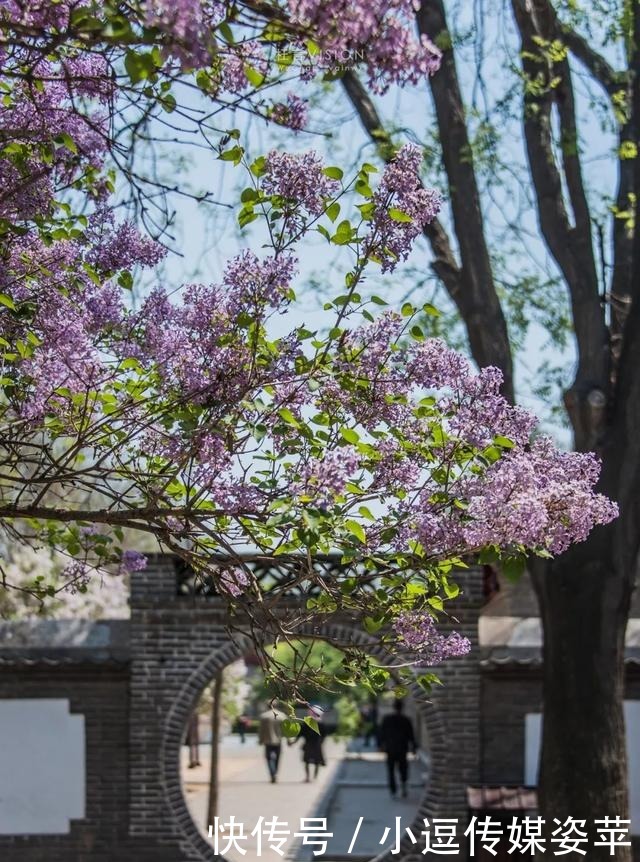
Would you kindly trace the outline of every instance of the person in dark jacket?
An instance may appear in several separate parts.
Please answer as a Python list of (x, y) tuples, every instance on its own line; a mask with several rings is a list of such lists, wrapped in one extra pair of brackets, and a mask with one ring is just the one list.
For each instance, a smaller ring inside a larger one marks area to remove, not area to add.
[(309, 715), (317, 721), (318, 725), (318, 732), (305, 723), (301, 723), (300, 733), (298, 739), (303, 740), (303, 746), (302, 750), (305, 773), (305, 782), (310, 782), (311, 778), (311, 771), (310, 766), (314, 766), (313, 779), (317, 778), (320, 767), (325, 765), (323, 749), (323, 743), (324, 739), (327, 734), (327, 730), (322, 721), (323, 711), (320, 707), (312, 706), (309, 710)]
[(403, 797), (407, 797), (408, 763), (407, 757), (410, 750), (413, 754), (417, 749), (412, 721), (403, 714), (403, 703), (400, 699), (394, 702), (394, 712), (383, 719), (379, 732), (379, 746), (386, 753), (388, 776), (388, 785), (392, 797), (397, 796), (396, 769), (399, 773)]
[(199, 758), (199, 729), (198, 712), (194, 710), (189, 719), (186, 736), (186, 743), (189, 748), (189, 761), (188, 768), (192, 769), (201, 765)]

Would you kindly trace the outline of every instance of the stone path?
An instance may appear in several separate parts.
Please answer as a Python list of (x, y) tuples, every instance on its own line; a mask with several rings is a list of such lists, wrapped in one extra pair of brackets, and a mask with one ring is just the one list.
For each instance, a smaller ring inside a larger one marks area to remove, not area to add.
[[(270, 784), (262, 751), (253, 736), (248, 736), (244, 746), (235, 735), (222, 740), (221, 757), (220, 821), (227, 824), (232, 815), (245, 826), (246, 841), (238, 841), (238, 845), (247, 851), (244, 857), (235, 846), (224, 852), (229, 862), (253, 861), (280, 862), (284, 859), (306, 862), (314, 858), (327, 862), (361, 862), (370, 860), (395, 841), (396, 818), (401, 818), (402, 829), (412, 823), (423, 791), (425, 778), (422, 765), (417, 761), (411, 765), (409, 799), (391, 799), (386, 786), (384, 756), (352, 743), (349, 747), (330, 738), (325, 741), (325, 756), (327, 763), (314, 783), (305, 784), (300, 745), (289, 747), (284, 743), (277, 784)], [(324, 856), (313, 857), (311, 846), (304, 846), (291, 835), (283, 848), (284, 858), (264, 843), (259, 854), (258, 837), (249, 835), (261, 815), (266, 821), (276, 817), (288, 823), (291, 833), (298, 831), (300, 818), (326, 817), (328, 831), (333, 833)], [(192, 770), (186, 769), (186, 749), (183, 753), (183, 777), (187, 802), (194, 820), (206, 836), (205, 816), (208, 794), (208, 746), (201, 746), (202, 766)], [(349, 854), (349, 848), (360, 817), (360, 828)], [(387, 826), (390, 830), (386, 840), (380, 844)], [(225, 848), (224, 838), (219, 850)]]
[[(416, 758), (410, 765), (408, 798), (391, 799), (386, 784), (386, 765), (382, 754), (351, 745), (338, 771), (329, 798), (325, 814), (334, 837), (328, 844), (326, 859), (336, 862), (343, 860), (367, 862), (389, 847), (394, 845), (397, 825), (402, 830), (413, 823), (419, 805), (424, 792), (426, 777), (423, 763)], [(388, 826), (389, 830), (386, 840), (382, 840)], [(360, 822), (355, 841), (354, 834)]]

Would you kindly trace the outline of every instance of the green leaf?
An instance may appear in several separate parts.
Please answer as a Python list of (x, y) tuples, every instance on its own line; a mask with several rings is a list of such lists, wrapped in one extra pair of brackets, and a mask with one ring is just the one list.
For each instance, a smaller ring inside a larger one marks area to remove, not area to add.
[(303, 720), (306, 725), (308, 726), (319, 735), (320, 731), (319, 726), (317, 720), (310, 716), (306, 716)]
[(14, 302), (12, 298), (4, 293), (0, 293), (0, 304), (10, 309), (11, 310), (16, 311), (16, 307)]
[(218, 27), (218, 31), (222, 36), (227, 43), (232, 44), (234, 43), (234, 37), (231, 28), (227, 22), (223, 21)]
[(395, 221), (405, 223), (409, 223), (413, 221), (412, 217), (398, 208), (391, 207), (388, 211), (390, 218)]
[(410, 331), (413, 338), (418, 341), (425, 341), (425, 336), (422, 330), (418, 325), (414, 325)]
[(256, 69), (248, 64), (244, 64), (244, 72), (250, 84), (257, 88), (263, 84), (265, 80), (265, 76)]
[(71, 153), (76, 154), (78, 153), (78, 148), (75, 142), (68, 133), (64, 132), (56, 136), (55, 141), (68, 149)]
[(340, 213), (340, 204), (336, 201), (329, 205), (326, 210), (326, 213), (329, 219), (334, 223)]
[(125, 69), (132, 83), (136, 83), (140, 81), (142, 77), (142, 66), (138, 54), (133, 51), (127, 51), (124, 62)]
[(422, 307), (423, 314), (424, 313), (434, 317), (440, 317), (441, 313), (435, 306), (430, 303), (425, 303)]
[(494, 443), (504, 448), (510, 449), (514, 447), (514, 442), (510, 439), (502, 435), (498, 435), (498, 436), (494, 438)]
[(323, 174), (332, 179), (339, 180), (343, 179), (343, 170), (336, 166), (330, 166), (323, 169)]
[(295, 427), (299, 427), (300, 423), (293, 413), (287, 408), (281, 408), (278, 412), (280, 417), (288, 424), (292, 425)]
[(383, 624), (383, 620), (377, 620), (372, 617), (365, 617), (363, 621), (363, 625), (367, 633), (372, 635), (377, 633), (381, 628)]
[(427, 603), (436, 610), (441, 611), (444, 609), (443, 601), (441, 597), (437, 596), (433, 596), (428, 598)]
[(359, 434), (353, 429), (346, 428), (342, 428), (340, 432), (342, 437), (348, 442), (352, 444), (357, 444), (360, 440)]
[(293, 738), (299, 735), (301, 728), (300, 722), (294, 719), (287, 718), (282, 721), (281, 727), (282, 735), (286, 738)]
[(429, 692), (431, 691), (434, 685), (441, 685), (442, 683), (438, 676), (433, 673), (426, 673), (417, 677), (416, 682), (424, 691)]
[(364, 529), (362, 525), (358, 522), (350, 519), (345, 522), (345, 526), (348, 531), (357, 538), (360, 542), (365, 543), (366, 541), (366, 534)]
[(244, 149), (239, 146), (235, 146), (230, 149), (222, 152), (221, 152), (218, 158), (225, 161), (232, 161), (235, 165), (239, 164), (244, 154)]
[(263, 175), (266, 169), (266, 159), (264, 156), (260, 156), (251, 164), (250, 169), (254, 176), (259, 177)]
[(460, 589), (458, 585), (445, 582), (444, 584), (444, 588), (447, 598), (452, 599), (457, 597), (460, 593)]
[(523, 556), (510, 556), (502, 559), (501, 564), (501, 570), (503, 575), (511, 582), (516, 582), (524, 573), (526, 566), (526, 558)]

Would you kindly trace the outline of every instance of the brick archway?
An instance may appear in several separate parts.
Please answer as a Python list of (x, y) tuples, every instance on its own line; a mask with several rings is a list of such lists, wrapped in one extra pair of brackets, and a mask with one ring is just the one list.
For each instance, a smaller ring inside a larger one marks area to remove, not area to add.
[[(244, 643), (231, 643), (226, 632), (224, 607), (215, 601), (177, 595), (175, 560), (158, 554), (143, 573), (136, 573), (132, 587), (132, 649), (130, 763), (130, 834), (138, 839), (145, 836), (178, 849), (181, 862), (214, 862), (217, 857), (192, 820), (183, 795), (180, 777), (180, 748), (187, 720), (201, 693), (217, 672), (242, 656)], [(419, 688), (412, 692), (420, 719), (428, 733), (431, 762), (430, 781), (415, 818), (421, 825), (424, 817), (466, 817), (466, 786), (477, 782), (479, 775), (479, 672), (477, 656), (477, 620), (482, 599), (481, 574), (472, 570), (462, 573), (463, 595), (455, 604), (451, 625), (471, 639), (474, 648), (469, 656), (437, 669), (444, 683), (427, 701)], [(335, 619), (324, 625), (300, 628), (298, 635), (354, 642), (377, 653), (372, 641), (346, 619)], [(423, 858), (408, 849), (401, 859)]]

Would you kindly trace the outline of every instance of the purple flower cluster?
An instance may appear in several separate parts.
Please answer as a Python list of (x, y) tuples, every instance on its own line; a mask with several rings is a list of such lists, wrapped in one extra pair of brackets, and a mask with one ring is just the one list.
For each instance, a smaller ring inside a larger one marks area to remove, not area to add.
[(265, 172), (261, 182), (262, 188), (266, 193), (283, 199), (286, 205), (300, 213), (301, 218), (304, 213), (314, 216), (320, 215), (324, 208), (325, 200), (337, 194), (341, 188), (339, 182), (326, 176), (323, 172), (323, 164), (319, 155), (314, 150), (299, 154), (292, 154), (273, 150), (266, 156)]
[(254, 364), (250, 345), (238, 323), (242, 313), (257, 322), (263, 319), (268, 311), (282, 309), (296, 265), (296, 259), (288, 253), (260, 260), (251, 252), (245, 251), (228, 263), (221, 285), (191, 285), (186, 288), (180, 304), (173, 304), (163, 289), (156, 289), (145, 303), (139, 316), (140, 334), (138, 342), (138, 357), (145, 363), (156, 367), (164, 386), (177, 389), (186, 396), (200, 402), (212, 397), (221, 403), (233, 403), (249, 388)]
[[(37, 88), (20, 83), (15, 85), (11, 97), (0, 106), (0, 128), (10, 142), (16, 129), (20, 130), (19, 143), (30, 142), (30, 152), (25, 153), (22, 163), (4, 155), (0, 156), (0, 181), (3, 191), (0, 207), (0, 217), (20, 221), (48, 213), (52, 207), (56, 186), (71, 183), (85, 168), (101, 168), (107, 151), (106, 132), (106, 117), (98, 111), (89, 112), (86, 116), (73, 108), (73, 101), (88, 96), (95, 96), (96, 89), (101, 86), (99, 77), (66, 79), (65, 70), (43, 60), (36, 60), (30, 74), (44, 79), (42, 86)], [(61, 136), (73, 142), (71, 148), (55, 145)], [(92, 65), (95, 75), (99, 75), (99, 66)]]
[(197, 443), (196, 447), (198, 466), (195, 477), (198, 484), (205, 487), (213, 487), (220, 478), (221, 474), (230, 466), (231, 454), (221, 437), (211, 434), (205, 434)]
[(91, 218), (87, 238), (91, 248), (86, 258), (101, 275), (106, 275), (136, 266), (153, 267), (166, 257), (166, 249), (158, 243), (142, 235), (132, 222), (128, 221), (116, 225), (113, 211), (102, 205)]
[[(403, 319), (389, 311), (373, 323), (353, 331), (343, 342), (344, 358), (340, 372), (360, 380), (357, 390), (342, 391), (336, 380), (318, 396), (323, 409), (330, 411), (337, 402), (368, 434), (376, 435), (375, 453), (365, 467), (370, 475), (369, 489), (384, 494), (399, 489), (405, 494), (393, 511), (401, 525), (400, 535), (406, 544), (419, 540), (428, 557), (435, 559), (473, 553), (493, 543), (505, 549), (521, 548), (558, 553), (575, 541), (582, 541), (595, 525), (608, 523), (618, 514), (616, 505), (593, 490), (600, 469), (595, 455), (561, 452), (544, 436), (530, 442), (537, 422), (529, 412), (509, 404), (499, 392), (503, 375), (495, 368), (474, 372), (466, 359), (437, 339), (427, 339), (405, 347), (398, 344)], [(402, 429), (403, 446), (393, 431), (385, 436), (383, 429)]]
[(233, 598), (239, 597), (250, 583), (250, 579), (247, 573), (243, 569), (237, 568), (232, 569), (225, 569), (220, 572), (218, 586), (221, 592)]
[(85, 591), (90, 582), (90, 571), (85, 562), (78, 560), (74, 560), (66, 565), (61, 573), (61, 578), (65, 583), (64, 590), (74, 595)]
[(134, 550), (125, 550), (122, 555), (119, 572), (121, 574), (127, 574), (143, 570), (147, 568), (148, 562), (146, 556)]
[(261, 308), (282, 308), (297, 270), (298, 259), (288, 251), (260, 261), (255, 254), (246, 249), (228, 263), (224, 273), (223, 284), (227, 292), (226, 301), (232, 317), (243, 311), (250, 311), (260, 316)]
[(379, 186), (373, 196), (374, 208), (370, 233), (364, 241), (365, 252), (380, 260), (383, 271), (392, 271), (400, 260), (408, 257), (414, 241), (422, 232), (425, 226), (435, 218), (441, 206), (441, 197), (434, 189), (424, 189), (420, 180), (421, 151), (417, 146), (408, 144), (399, 150), (393, 160), (385, 169)]
[(425, 666), (432, 666), (439, 665), (452, 658), (464, 656), (468, 654), (471, 648), (470, 641), (455, 631), (445, 636), (438, 631), (434, 618), (428, 612), (410, 611), (399, 615), (393, 623), (393, 629), (397, 638), (399, 648), (406, 650), (415, 655), (415, 664)]
[(415, 0), (369, 0), (358, 2), (350, 0), (287, 0), (293, 21), (311, 29), (322, 50), (323, 66), (331, 57), (336, 65), (363, 62), (367, 67), (370, 83), (375, 91), (383, 93), (391, 83), (415, 83), (438, 70), (440, 62), (440, 52), (428, 39), (417, 40), (413, 34), (415, 26)]
[(256, 40), (247, 40), (227, 49), (227, 53), (222, 58), (220, 77), (222, 88), (234, 94), (242, 93), (249, 88), (250, 83), (247, 73), (247, 65), (263, 76), (267, 75), (268, 65), (262, 45)]
[(321, 459), (311, 458), (301, 467), (296, 468), (299, 478), (294, 485), (295, 493), (310, 498), (320, 505), (331, 505), (336, 497), (344, 493), (347, 482), (352, 481), (360, 463), (360, 457), (356, 450), (351, 447), (342, 447)]
[(571, 453), (559, 451), (548, 437), (538, 437), (528, 448), (511, 451), (489, 468), (481, 481), (476, 478), (460, 481), (461, 489), (470, 504), (461, 525), (461, 537), (469, 547), (480, 547), (493, 542), (504, 547), (514, 543), (543, 549), (558, 555), (575, 542), (584, 541), (596, 524), (609, 522), (618, 515), (617, 506), (607, 498), (592, 491), (599, 474), (599, 462), (593, 453)]
[(285, 103), (279, 102), (274, 104), (271, 110), (270, 117), (274, 122), (287, 127), (295, 132), (304, 129), (308, 121), (308, 102), (293, 93), (288, 93)]
[(164, 31), (170, 39), (170, 51), (182, 64), (185, 68), (201, 67), (210, 64), (214, 45), (213, 36), (214, 29), (225, 17), (226, 4), (215, 0), (148, 0), (145, 7), (147, 25)]

